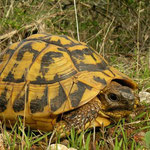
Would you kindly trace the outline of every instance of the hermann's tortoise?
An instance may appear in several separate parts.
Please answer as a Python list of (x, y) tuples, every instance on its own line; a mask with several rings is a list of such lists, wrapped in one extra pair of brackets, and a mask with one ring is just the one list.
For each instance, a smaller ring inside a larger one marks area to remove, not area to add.
[(52, 131), (55, 127), (59, 130), (63, 126), (68, 131), (73, 126), (76, 128), (81, 129), (81, 127), (88, 128), (94, 125), (99, 126), (103, 125), (106, 126), (110, 124), (111, 120), (116, 120), (119, 118), (129, 115), (139, 102), (135, 92), (137, 88), (137, 84), (128, 77), (112, 67), (109, 66), (102, 56), (85, 44), (86, 43), (79, 42), (67, 36), (58, 36), (46, 34), (35, 34), (19, 42), (13, 44), (0, 55), (0, 119), (5, 121), (5, 122), (8, 127), (10, 123), (14, 124), (19, 116), (25, 117), (25, 123), (34, 129), (38, 129), (46, 131)]

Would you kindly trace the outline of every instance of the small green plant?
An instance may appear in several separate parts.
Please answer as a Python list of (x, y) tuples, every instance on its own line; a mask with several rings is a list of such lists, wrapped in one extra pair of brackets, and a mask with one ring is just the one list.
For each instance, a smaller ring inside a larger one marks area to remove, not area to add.
[(122, 138), (119, 142), (118, 140), (118, 136), (116, 136), (115, 141), (115, 143), (114, 150), (121, 150), (122, 144), (123, 143), (123, 139)]
[(24, 127), (21, 119), (19, 117), (19, 121), (13, 126), (11, 130), (10, 129), (6, 129), (4, 126), (3, 130), (4, 144), (5, 149), (6, 148), (9, 148), (13, 150), (18, 149), (30, 149), (35, 145), (39, 145), (39, 142), (47, 138), (51, 133), (49, 133), (51, 132), (47, 133), (43, 134), (45, 133), (39, 134), (41, 133), (36, 134), (33, 130), (32, 132), (29, 127), (27, 128)]
[(88, 129), (87, 131), (83, 131), (79, 134), (78, 135), (74, 128), (73, 129), (72, 127), (70, 136), (67, 136), (67, 137), (69, 141), (69, 143), (68, 147), (72, 147), (82, 150), (88, 150), (89, 148), (90, 141), (91, 137), (91, 132), (88, 132)]
[(150, 149), (150, 131), (149, 131), (147, 132), (146, 132), (145, 136), (145, 140), (147, 148)]

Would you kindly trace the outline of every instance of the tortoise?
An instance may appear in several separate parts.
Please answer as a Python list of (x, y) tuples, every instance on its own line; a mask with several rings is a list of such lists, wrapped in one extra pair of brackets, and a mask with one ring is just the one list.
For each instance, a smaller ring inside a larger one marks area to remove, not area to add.
[(9, 125), (15, 123), (19, 116), (24, 117), (26, 126), (27, 124), (33, 129), (38, 129), (44, 131), (52, 131), (55, 129), (63, 133), (63, 129), (69, 132), (72, 126), (79, 130), (84, 129), (92, 127), (93, 125), (97, 127), (110, 125), (109, 124), (113, 121), (129, 115), (139, 103), (138, 97), (135, 93), (138, 86), (133, 80), (113, 67), (109, 66), (105, 59), (101, 55), (91, 48), (85, 43), (77, 41), (67, 36), (62, 35), (40, 34), (34, 34), (25, 39), (20, 42), (15, 43), (9, 46), (0, 56), (0, 119), (4, 121), (8, 127)]

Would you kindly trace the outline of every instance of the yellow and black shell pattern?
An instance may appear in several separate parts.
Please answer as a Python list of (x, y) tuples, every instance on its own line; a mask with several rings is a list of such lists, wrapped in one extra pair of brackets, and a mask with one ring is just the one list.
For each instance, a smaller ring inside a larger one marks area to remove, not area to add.
[(67, 36), (60, 35), (60, 36), (53, 35), (47, 34), (35, 34), (19, 42), (13, 44), (0, 55), (0, 117), (4, 116), (3, 117), (11, 119), (19, 115), (24, 115), (28, 116), (45, 118), (51, 115), (56, 115), (73, 109), (83, 105), (89, 101), (93, 98), (105, 87), (110, 83), (110, 81), (115, 79), (124, 81), (133, 88), (136, 88), (136, 84), (128, 77), (107, 64), (107, 62), (96, 52), (84, 43), (75, 40)]

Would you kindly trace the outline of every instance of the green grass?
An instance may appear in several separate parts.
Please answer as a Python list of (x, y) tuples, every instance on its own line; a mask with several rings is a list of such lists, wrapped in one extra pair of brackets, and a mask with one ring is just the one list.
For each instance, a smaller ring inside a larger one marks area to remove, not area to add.
[(1, 128), (3, 140), (3, 144), (5, 148), (9, 148), (13, 150), (20, 149), (31, 149), (34, 145), (39, 146), (40, 146), (40, 141), (42, 141), (42, 140), (48, 143), (48, 136), (52, 133), (43, 133), (36, 131), (31, 131), (29, 127), (25, 129), (21, 120), (18, 121), (20, 122), (16, 122), (16, 124), (10, 129), (6, 129), (6, 127)]

